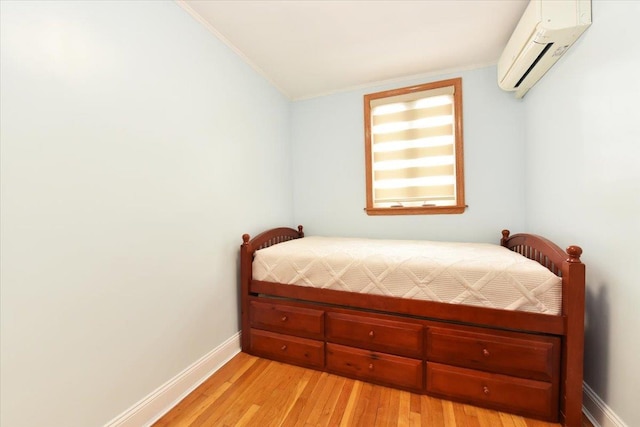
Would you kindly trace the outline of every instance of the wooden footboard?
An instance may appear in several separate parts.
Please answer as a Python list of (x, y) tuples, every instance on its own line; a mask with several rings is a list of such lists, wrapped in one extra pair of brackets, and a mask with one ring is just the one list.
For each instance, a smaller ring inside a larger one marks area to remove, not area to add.
[[(462, 364), (452, 368), (438, 363), (437, 351), (428, 347), (440, 341), (449, 343), (465, 342), (495, 335), (493, 343), (499, 342), (502, 349), (528, 342), (524, 348), (548, 348), (548, 358), (557, 353), (559, 369), (557, 373), (550, 359), (545, 359), (551, 376), (542, 383), (535, 375), (524, 382), (516, 377), (510, 387), (522, 387), (521, 397), (525, 403), (511, 407), (512, 397), (507, 397), (506, 403), (501, 403), (497, 393), (487, 401), (487, 406), (550, 420), (560, 419), (566, 426), (581, 426), (584, 319), (585, 268), (579, 259), (582, 251), (578, 246), (570, 246), (566, 252), (545, 238), (528, 234), (510, 235), (507, 229), (503, 231), (500, 243), (507, 248), (539, 263), (562, 278), (562, 314), (558, 316), (458, 305), (453, 310), (450, 304), (353, 293), (256, 281), (251, 278), (254, 251), (286, 241), (304, 237), (303, 229), (300, 225), (297, 230), (290, 228), (276, 228), (260, 234), (252, 239), (245, 233), (241, 249), (241, 281), (242, 345), (243, 351), (305, 366), (369, 380), (410, 390), (483, 405), (487, 396), (482, 394), (477, 397), (456, 394), (456, 390), (446, 389), (455, 377), (470, 378)], [(384, 335), (385, 328), (395, 331), (381, 348), (383, 353), (370, 353), (378, 347), (355, 343), (350, 335), (362, 327), (373, 338), (374, 329)], [(556, 403), (528, 412), (527, 403), (541, 383), (553, 386), (540, 399), (553, 399)], [(481, 381), (493, 381), (496, 374), (482, 373), (494, 369), (489, 365), (479, 368), (471, 364)], [(344, 366), (359, 366), (368, 366), (369, 373), (345, 370)], [(408, 346), (398, 344), (401, 334), (407, 334)], [(386, 378), (385, 368), (397, 373)], [(508, 366), (492, 372), (511, 372)], [(405, 372), (400, 383), (398, 377), (397, 372)], [(382, 366), (374, 371), (374, 362)], [(454, 353), (443, 360), (457, 357)], [(520, 359), (515, 353), (510, 359)], [(518, 366), (518, 372), (526, 367)]]
[(578, 246), (569, 246), (566, 251), (562, 251), (557, 245), (542, 237), (528, 234), (518, 234), (511, 236), (508, 230), (503, 230), (501, 244), (506, 247), (528, 258), (536, 261), (547, 268), (555, 274), (562, 277), (562, 315), (565, 322), (565, 330), (562, 341), (561, 386), (561, 414), (568, 426), (580, 426), (582, 413), (584, 337), (585, 287), (585, 265), (579, 260), (583, 250)]

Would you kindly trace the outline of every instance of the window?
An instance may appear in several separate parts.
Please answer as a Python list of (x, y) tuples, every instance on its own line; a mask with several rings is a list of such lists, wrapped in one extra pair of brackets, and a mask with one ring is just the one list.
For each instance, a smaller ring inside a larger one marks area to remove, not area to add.
[(424, 214), (446, 214), (463, 213), (465, 209), (464, 192), (462, 120), (462, 78), (458, 78), (421, 85), (364, 95), (365, 123), (365, 140), (367, 203), (366, 212), (370, 215)]

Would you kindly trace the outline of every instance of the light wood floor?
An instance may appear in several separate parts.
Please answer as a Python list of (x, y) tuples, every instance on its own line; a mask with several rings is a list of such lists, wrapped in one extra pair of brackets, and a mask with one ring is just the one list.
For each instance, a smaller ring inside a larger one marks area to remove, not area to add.
[(154, 426), (208, 426), (222, 427), (257, 426), (261, 427), (280, 426), (410, 426), (449, 427), (558, 427), (559, 425), (521, 417), (366, 383), (312, 370), (271, 361), (239, 353), (162, 418)]

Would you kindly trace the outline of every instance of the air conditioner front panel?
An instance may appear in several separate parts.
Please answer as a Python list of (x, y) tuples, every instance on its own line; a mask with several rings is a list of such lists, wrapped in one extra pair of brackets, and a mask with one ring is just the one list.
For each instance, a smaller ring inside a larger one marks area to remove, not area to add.
[[(528, 70), (535, 60), (537, 58), (541, 55), (547, 46), (547, 43), (538, 43), (534, 41), (531, 41), (523, 48), (520, 54), (521, 58), (522, 59), (511, 62), (508, 72), (504, 73), (501, 80), (498, 82), (500, 87), (505, 90), (513, 90), (518, 82)], [(530, 60), (521, 60), (524, 58), (530, 58)]]
[(507, 91), (516, 91), (516, 96), (520, 98), (531, 88), (580, 36), (591, 24), (591, 5), (590, 0), (531, 0), (502, 54), (498, 62), (498, 86)]
[(526, 9), (508, 42), (498, 62), (498, 72), (499, 76), (504, 76), (508, 73), (515, 62), (532, 39), (537, 31), (541, 20), (541, 4), (537, 1), (531, 1)]

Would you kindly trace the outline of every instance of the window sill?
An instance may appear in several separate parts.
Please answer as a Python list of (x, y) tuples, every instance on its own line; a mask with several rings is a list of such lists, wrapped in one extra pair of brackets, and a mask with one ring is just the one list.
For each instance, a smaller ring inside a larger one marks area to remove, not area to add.
[(428, 207), (400, 207), (378, 208), (365, 208), (366, 213), (371, 216), (398, 215), (426, 215), (449, 214), (463, 214), (468, 206), (430, 206)]

